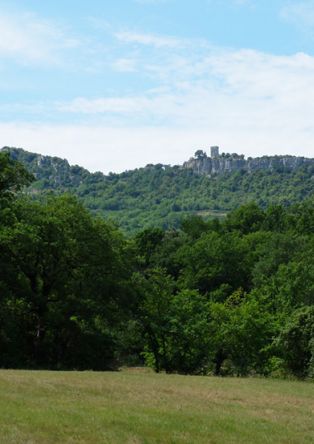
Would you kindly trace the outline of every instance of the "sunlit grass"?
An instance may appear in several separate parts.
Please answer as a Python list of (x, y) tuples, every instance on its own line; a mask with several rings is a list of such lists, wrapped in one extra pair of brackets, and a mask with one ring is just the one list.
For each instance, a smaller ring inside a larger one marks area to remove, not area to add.
[(314, 385), (310, 383), (260, 379), (221, 378), (169, 375), (138, 371), (108, 372), (101, 373), (87, 372), (12, 371), (4, 370), (0, 372), (0, 443), (52, 443), (218, 443), (262, 443), (314, 443)]

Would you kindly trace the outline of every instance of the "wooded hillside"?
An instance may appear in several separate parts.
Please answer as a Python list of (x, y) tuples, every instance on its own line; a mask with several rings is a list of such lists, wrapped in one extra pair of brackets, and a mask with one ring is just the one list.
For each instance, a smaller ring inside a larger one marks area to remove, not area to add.
[(197, 175), (190, 169), (184, 169), (179, 166), (160, 165), (152, 165), (119, 174), (104, 175), (100, 172), (93, 174), (78, 166), (70, 166), (67, 161), (55, 157), (43, 156), (18, 149), (8, 149), (13, 158), (22, 162), (29, 171), (34, 174), (36, 179), (31, 185), (30, 190), (36, 196), (49, 193), (51, 190), (59, 194), (70, 192), (77, 196), (84, 206), (96, 214), (116, 221), (124, 232), (134, 233), (144, 228), (154, 227), (169, 228), (178, 228), (181, 220), (190, 215), (200, 214), (204, 217), (223, 217), (227, 212), (253, 200), (262, 208), (277, 204), (286, 206), (300, 202), (312, 195), (314, 191), (314, 165), (310, 163), (302, 165), (294, 169), (260, 170), (249, 173), (243, 170), (209, 177)]

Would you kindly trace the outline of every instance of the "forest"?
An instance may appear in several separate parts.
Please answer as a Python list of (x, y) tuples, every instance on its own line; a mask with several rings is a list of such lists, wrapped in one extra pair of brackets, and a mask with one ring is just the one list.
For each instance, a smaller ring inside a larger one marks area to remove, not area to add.
[(273, 205), (281, 205), (286, 206), (303, 201), (314, 194), (314, 163), (308, 163), (293, 170), (287, 169), (260, 170), (250, 174), (242, 170), (210, 177), (197, 175), (190, 169), (184, 169), (179, 166), (156, 164), (117, 174), (91, 173), (82, 167), (69, 165), (67, 161), (56, 157), (44, 156), (15, 148), (4, 148), (13, 158), (21, 162), (35, 177), (28, 190), (32, 196), (38, 198), (50, 193), (61, 194), (68, 192), (75, 195), (84, 206), (94, 214), (117, 223), (123, 232), (129, 236), (147, 228), (157, 227), (165, 229), (179, 228), (182, 219), (194, 215), (199, 215), (209, 219), (215, 217), (222, 218), (230, 211), (244, 204), (254, 201), (263, 209)]
[[(0, 160), (0, 368), (116, 370), (123, 366), (148, 366), (159, 372), (190, 374), (239, 375), (256, 375), (303, 378), (314, 378), (314, 200), (309, 195), (302, 203), (294, 199), (289, 207), (279, 203), (265, 206), (251, 200), (227, 213), (226, 218), (205, 220), (197, 215), (188, 215), (175, 227), (150, 226), (127, 236), (115, 224), (86, 209), (78, 198), (66, 193), (48, 193), (37, 200), (24, 191), (35, 179), (24, 166), (5, 152), (1, 152)], [(110, 198), (103, 200), (103, 205), (109, 205)], [(259, 185), (264, 188), (265, 176)]]

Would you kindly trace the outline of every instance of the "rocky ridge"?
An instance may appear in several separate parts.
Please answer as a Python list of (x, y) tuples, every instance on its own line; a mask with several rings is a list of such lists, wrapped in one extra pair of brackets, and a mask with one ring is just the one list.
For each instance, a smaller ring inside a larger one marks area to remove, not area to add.
[(314, 165), (314, 159), (310, 158), (300, 157), (288, 155), (278, 156), (267, 156), (245, 159), (244, 155), (239, 155), (235, 153), (231, 154), (219, 154), (216, 149), (215, 155), (209, 157), (203, 150), (197, 150), (194, 157), (193, 157), (183, 164), (183, 169), (190, 169), (197, 174), (210, 176), (220, 174), (229, 173), (237, 171), (244, 171), (251, 173), (258, 170), (281, 171), (292, 171), (305, 164), (309, 165), (310, 164)]

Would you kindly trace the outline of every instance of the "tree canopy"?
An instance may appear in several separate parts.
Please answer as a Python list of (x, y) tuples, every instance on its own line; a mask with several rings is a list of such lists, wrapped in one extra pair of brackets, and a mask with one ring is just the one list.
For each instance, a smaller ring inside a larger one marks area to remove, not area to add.
[(67, 369), (112, 369), (124, 365), (148, 365), (158, 371), (194, 374), (241, 375), (255, 374), (309, 378), (314, 377), (314, 232), (313, 228), (314, 204), (312, 199), (289, 206), (273, 205), (264, 209), (252, 202), (235, 209), (223, 220), (205, 220), (195, 215), (184, 220), (177, 229), (147, 228), (128, 238), (113, 224), (92, 214), (74, 196), (48, 194), (37, 200), (24, 193), (22, 187), (28, 185), (31, 177), (24, 167), (1, 153), (0, 160), (0, 363), (0, 367)]

